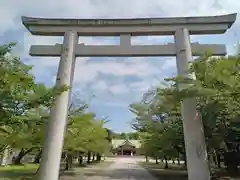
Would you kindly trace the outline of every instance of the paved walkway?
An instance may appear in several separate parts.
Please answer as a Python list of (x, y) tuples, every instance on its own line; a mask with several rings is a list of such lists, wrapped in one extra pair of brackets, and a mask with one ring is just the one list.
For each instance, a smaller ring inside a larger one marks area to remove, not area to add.
[(137, 163), (137, 159), (128, 157), (126, 157), (121, 158), (116, 158), (114, 163), (108, 168), (104, 171), (98, 174), (90, 176), (88, 175), (83, 178), (85, 180), (156, 180), (156, 178), (152, 177), (147, 171), (138, 164)]

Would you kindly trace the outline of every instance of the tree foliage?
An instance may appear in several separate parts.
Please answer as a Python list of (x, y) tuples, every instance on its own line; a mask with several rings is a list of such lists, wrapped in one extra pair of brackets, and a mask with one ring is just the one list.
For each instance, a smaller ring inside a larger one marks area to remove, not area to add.
[[(216, 164), (220, 165), (219, 155), (225, 156), (225, 162), (228, 166), (227, 157), (228, 152), (239, 152), (239, 143), (240, 133), (239, 112), (240, 93), (239, 89), (240, 83), (240, 57), (213, 57), (205, 56), (197, 59), (190, 65), (189, 73), (194, 73), (197, 78), (187, 78), (177, 77), (165, 79), (165, 85), (145, 93), (144, 98), (141, 102), (130, 105), (130, 109), (136, 116), (132, 123), (134, 128), (140, 132), (144, 132), (142, 138), (143, 147), (148, 155), (158, 158), (181, 158), (185, 159), (184, 136), (183, 137), (182, 119), (180, 111), (180, 102), (185, 98), (189, 98), (193, 97), (197, 99), (197, 107), (201, 114), (204, 127), (207, 145), (207, 149), (210, 156), (214, 157)], [(177, 87), (180, 83), (186, 85), (186, 88), (180, 91)]]
[[(56, 96), (69, 88), (69, 87), (63, 87), (57, 88), (53, 87), (49, 88), (42, 83), (36, 83), (34, 77), (31, 73), (31, 67), (22, 62), (19, 57), (16, 57), (11, 54), (12, 48), (16, 45), (12, 43), (0, 46), (0, 99), (0, 153), (7, 149), (19, 150), (19, 154), (15, 158), (15, 163), (21, 163), (21, 159), (27, 154), (31, 152), (36, 154), (37, 162), (40, 160), (43, 146), (45, 130), (49, 117), (50, 108), (52, 105)], [(66, 131), (64, 146), (64, 152), (68, 154), (86, 153), (90, 152), (95, 155), (99, 156), (107, 151), (109, 146), (107, 129), (103, 128), (104, 120), (98, 120), (93, 113), (87, 111), (87, 104), (79, 103), (74, 96), (68, 111), (68, 123)]]
[(140, 136), (138, 132), (129, 132), (127, 133), (124, 132), (120, 133), (113, 133), (112, 138), (117, 139), (124, 139), (137, 140), (141, 137), (138, 136)]

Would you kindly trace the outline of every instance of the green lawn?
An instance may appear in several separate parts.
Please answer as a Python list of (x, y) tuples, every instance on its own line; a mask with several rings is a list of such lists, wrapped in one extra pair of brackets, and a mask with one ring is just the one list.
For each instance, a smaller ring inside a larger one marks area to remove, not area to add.
[(154, 164), (156, 163), (146, 163), (144, 162), (139, 164), (141, 165), (148, 170), (148, 172), (157, 178), (157, 179), (162, 180), (187, 180), (187, 172), (181, 164), (181, 166), (176, 164), (169, 164), (169, 169), (164, 169), (165, 165), (164, 163)]
[(32, 179), (30, 178), (34, 175), (38, 168), (38, 165), (34, 164), (29, 164), (25, 165), (17, 165), (2, 167), (0, 167), (0, 180), (23, 180)]
[[(142, 162), (142, 163), (139, 164), (141, 165), (148, 170), (148, 172), (160, 180), (187, 180), (187, 172), (183, 166), (182, 165), (180, 166), (176, 164), (169, 164), (169, 169), (164, 169), (165, 165), (164, 163), (158, 163), (160, 164)], [(229, 174), (224, 171), (226, 170), (222, 169), (218, 169), (214, 174), (216, 175), (213, 175), (212, 179), (217, 180), (224, 180), (229, 179)], [(236, 177), (236, 179), (239, 179), (239, 177)]]
[[(0, 167), (0, 180), (32, 180), (39, 166), (40, 165), (32, 164), (28, 164), (26, 165), (15, 165), (3, 167)], [(94, 162), (90, 164), (83, 164), (85, 165), (80, 167), (78, 166), (73, 166), (77, 168), (70, 169), (72, 170), (61, 172), (60, 174), (64, 177), (61, 179), (67, 179), (70, 177), (76, 177), (78, 180), (78, 173), (82, 173), (86, 174), (97, 173), (111, 165), (114, 162), (102, 161), (100, 162)]]

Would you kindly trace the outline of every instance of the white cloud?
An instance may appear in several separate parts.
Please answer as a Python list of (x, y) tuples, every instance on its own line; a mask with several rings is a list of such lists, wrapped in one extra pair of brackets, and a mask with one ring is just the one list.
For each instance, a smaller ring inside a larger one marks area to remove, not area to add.
[(21, 27), (20, 16), (24, 15), (29, 16), (56, 17), (64, 17), (68, 18), (72, 17), (77, 18), (95, 18), (99, 17), (124, 18), (130, 18), (152, 16), (178, 16), (209, 15), (213, 15), (235, 11), (239, 12), (240, 7), (239, 3), (235, 0), (223, 0), (219, 1), (220, 6), (216, 7), (213, 7), (215, 0), (203, 0), (200, 2), (196, 0), (182, 0), (181, 3), (178, 3), (174, 0), (170, 0), (166, 1), (162, 0), (152, 0), (150, 4), (148, 1), (142, 0), (114, 0), (116, 1), (108, 0), (83, 0), (80, 2), (77, 0), (54, 0), (50, 1), (46, 0), (37, 1), (27, 0), (23, 1), (13, 0), (9, 0), (7, 1), (1, 2), (0, 12), (1, 18), (2, 16), (0, 23), (5, 25), (1, 27), (1, 32), (4, 32), (10, 29), (17, 29)]
[(176, 69), (176, 58), (170, 58), (166, 60), (162, 68), (163, 71), (171, 69), (175, 67)]
[(120, 94), (126, 94), (124, 93), (129, 92), (129, 90), (127, 86), (123, 84), (114, 84), (116, 85), (109, 86), (109, 91), (117, 95)]
[(94, 83), (93, 87), (95, 90), (102, 91), (106, 91), (108, 89), (108, 85), (106, 81), (102, 80), (99, 81), (95, 82), (97, 83)]
[(111, 102), (104, 102), (104, 105), (110, 107), (125, 107), (129, 105), (130, 104), (125, 103), (121, 103), (115, 102), (109, 101)]

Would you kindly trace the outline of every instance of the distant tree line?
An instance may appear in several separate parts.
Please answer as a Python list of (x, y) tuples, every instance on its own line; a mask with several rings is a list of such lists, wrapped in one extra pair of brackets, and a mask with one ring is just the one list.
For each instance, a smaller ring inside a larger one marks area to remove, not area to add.
[(121, 133), (113, 133), (112, 138), (115, 139), (124, 139), (135, 140), (139, 140), (140, 136), (139, 132), (123, 132)]

